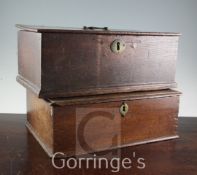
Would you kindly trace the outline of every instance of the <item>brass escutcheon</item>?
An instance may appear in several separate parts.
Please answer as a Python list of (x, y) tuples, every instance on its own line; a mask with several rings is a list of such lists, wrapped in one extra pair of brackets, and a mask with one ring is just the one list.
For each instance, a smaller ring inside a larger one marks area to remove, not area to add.
[(116, 53), (120, 53), (124, 51), (126, 47), (126, 46), (125, 42), (119, 39), (117, 39), (113, 41), (111, 45), (111, 48), (112, 52)]
[(123, 102), (120, 108), (120, 113), (123, 118), (127, 113), (129, 108), (127, 104), (124, 102)]

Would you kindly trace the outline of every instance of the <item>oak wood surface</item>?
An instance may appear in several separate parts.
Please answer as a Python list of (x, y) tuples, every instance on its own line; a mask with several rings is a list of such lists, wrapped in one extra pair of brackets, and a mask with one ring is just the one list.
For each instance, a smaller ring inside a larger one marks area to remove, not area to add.
[(29, 129), (34, 131), (35, 132), (35, 136), (38, 136), (41, 140), (42, 143), (50, 154), (51, 153), (53, 152), (53, 141), (54, 143), (53, 134), (53, 118), (51, 117), (52, 107), (42, 99), (37, 100), (36, 98), (33, 98), (33, 96), (29, 94), (27, 96), (27, 122), (32, 124), (27, 126)]
[(25, 87), (32, 88), (37, 94), (40, 90), (41, 86), (41, 52), (42, 48), (41, 43), (41, 35), (40, 33), (36, 33), (32, 34), (31, 32), (18, 32), (18, 75), (17, 80), (27, 86)]
[(64, 174), (80, 175), (84, 174), (89, 175), (95, 174), (96, 175), (114, 174), (127, 175), (131, 174), (144, 175), (196, 175), (197, 171), (197, 139), (197, 118), (179, 118), (179, 127), (178, 129), (180, 138), (178, 139), (155, 143), (148, 144), (132, 147), (123, 148), (117, 150), (121, 150), (122, 157), (127, 157), (132, 158), (132, 153), (135, 152), (139, 156), (145, 158), (146, 162), (146, 168), (141, 170), (134, 167), (127, 170), (121, 169), (119, 173), (112, 173), (110, 169), (94, 169), (90, 166), (87, 170), (83, 165), (81, 169), (76, 169), (72, 170), (67, 168), (60, 170), (53, 168), (51, 161), (37, 142), (29, 132), (25, 126), (26, 120), (26, 115), (18, 114), (0, 114), (0, 171), (2, 175), (41, 175), (66, 175)]
[(160, 36), (178, 36), (182, 35), (180, 33), (172, 32), (145, 32), (141, 31), (127, 30), (115, 30), (111, 29), (107, 30), (83, 30), (83, 28), (60, 27), (44, 26), (26, 25), (20, 24), (16, 24), (16, 27), (20, 29), (28, 31), (44, 33), (47, 32), (55, 32), (62, 33), (60, 32), (73, 33), (80, 33), (105, 34), (113, 34), (118, 35), (116, 34), (127, 35), (137, 35)]
[[(24, 30), (18, 32), (19, 58), (19, 74), (17, 79), (21, 84), (30, 89), (40, 97), (46, 98), (53, 97), (62, 97), (83, 96), (101, 94), (115, 93), (137, 91), (165, 89), (176, 87), (175, 76), (178, 45), (179, 36), (147, 36), (141, 35), (137, 36), (133, 35), (112, 35), (109, 33), (108, 35), (85, 33), (65, 33), (50, 32), (38, 33)], [(126, 47), (122, 53), (118, 54), (111, 51), (111, 44), (115, 39), (120, 39), (125, 43)]]
[[(30, 130), (38, 141), (47, 145), (48, 149), (44, 146), (43, 147), (50, 157), (52, 152), (64, 152), (66, 156), (80, 155), (82, 154), (107, 150), (114, 148), (145, 143), (174, 138), (177, 138), (177, 121), (179, 105), (179, 97), (180, 93), (174, 90), (164, 90), (161, 92), (156, 91), (148, 92), (128, 93), (124, 95), (120, 94), (114, 97), (115, 101), (107, 101), (88, 104), (79, 104), (68, 105), (63, 102), (59, 106), (57, 100), (56, 103), (51, 103), (37, 97), (31, 91), (27, 91), (28, 126), (31, 126)], [(125, 117), (121, 117), (119, 110), (123, 102), (128, 104), (129, 109)], [(128, 96), (126, 101), (123, 96)], [(99, 99), (103, 99), (101, 95)]]

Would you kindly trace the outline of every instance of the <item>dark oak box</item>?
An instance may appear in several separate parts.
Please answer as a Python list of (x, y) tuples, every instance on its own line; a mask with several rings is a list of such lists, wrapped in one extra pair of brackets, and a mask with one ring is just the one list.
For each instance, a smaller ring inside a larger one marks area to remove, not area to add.
[[(147, 143), (176, 138), (178, 137), (177, 132), (177, 125), (179, 105), (179, 92), (174, 90), (166, 90), (143, 92), (124, 93), (111, 95), (90, 96), (85, 98), (80, 97), (72, 98), (65, 98), (51, 99), (45, 100), (39, 98), (29, 90), (27, 92), (27, 126), (31, 132), (50, 157), (56, 152), (62, 152), (67, 156), (79, 155), (83, 154), (112, 149), (114, 148)], [(125, 114), (121, 112), (125, 110)]]
[(179, 33), (145, 32), (129, 31), (99, 30), (92, 30), (88, 28), (84, 29), (75, 29), (55, 28), (17, 25), (21, 29), (18, 33), (18, 56), (19, 68), (17, 80), (23, 85), (33, 91), (37, 96), (45, 98), (62, 97), (68, 97), (115, 93), (136, 91), (155, 90), (176, 87), (175, 78), (175, 71), (176, 64)]

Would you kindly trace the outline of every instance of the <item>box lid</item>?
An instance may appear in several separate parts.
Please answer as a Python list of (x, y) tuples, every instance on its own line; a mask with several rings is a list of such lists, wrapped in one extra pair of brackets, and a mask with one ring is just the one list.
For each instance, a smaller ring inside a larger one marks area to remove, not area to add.
[(97, 34), (106, 34), (131, 35), (156, 36), (177, 36), (181, 35), (180, 33), (170, 32), (146, 32), (130, 30), (125, 30), (109, 29), (106, 27), (88, 27), (84, 26), (83, 28), (76, 28), (60, 27), (42, 26), (27, 25), (17, 24), (16, 23), (16, 27), (20, 29), (33, 32), (46, 33), (64, 33), (62, 32), (69, 33), (78, 33)]

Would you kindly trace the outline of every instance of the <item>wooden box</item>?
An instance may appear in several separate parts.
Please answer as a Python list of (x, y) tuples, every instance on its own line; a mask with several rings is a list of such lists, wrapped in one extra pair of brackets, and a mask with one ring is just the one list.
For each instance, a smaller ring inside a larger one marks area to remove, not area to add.
[[(177, 132), (177, 126), (179, 103), (179, 92), (174, 90), (158, 90), (160, 91), (138, 92), (126, 93), (110, 95), (91, 96), (84, 98), (80, 97), (61, 99), (50, 99), (46, 100), (38, 98), (37, 96), (30, 91), (27, 91), (27, 127), (48, 154), (50, 156), (56, 152), (62, 152), (67, 156), (78, 155), (105, 150), (109, 150), (114, 148), (147, 143), (176, 138), (178, 137)], [(122, 110), (126, 112), (122, 115)], [(126, 109), (123, 109), (124, 105)]]
[(148, 32), (128, 31), (117, 31), (105, 29), (99, 30), (92, 28), (79, 29), (53, 28), (47, 27), (16, 25), (23, 30), (18, 31), (18, 50), (19, 68), (17, 80), (23, 85), (33, 91), (37, 96), (45, 98), (64, 97), (85, 96), (90, 95), (116, 93), (137, 91), (156, 90), (176, 87), (175, 76), (175, 71), (176, 64), (179, 33)]

